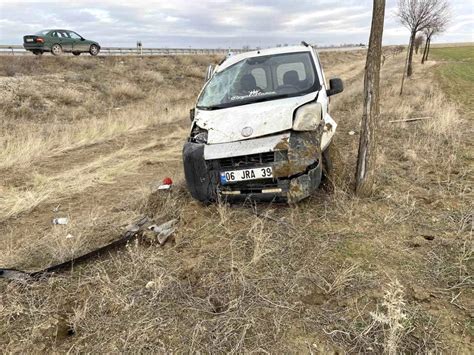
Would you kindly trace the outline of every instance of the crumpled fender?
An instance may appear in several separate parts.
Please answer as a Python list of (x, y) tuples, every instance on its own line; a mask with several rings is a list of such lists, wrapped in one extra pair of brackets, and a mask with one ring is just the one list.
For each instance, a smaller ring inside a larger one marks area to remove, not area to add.
[(321, 124), (316, 131), (300, 132), (292, 131), (290, 138), (284, 138), (275, 146), (275, 150), (284, 150), (288, 151), (288, 161), (281, 162), (274, 167), (274, 176), (278, 178), (288, 178), (306, 172), (308, 168), (321, 160), (321, 141), (323, 130), (323, 124)]

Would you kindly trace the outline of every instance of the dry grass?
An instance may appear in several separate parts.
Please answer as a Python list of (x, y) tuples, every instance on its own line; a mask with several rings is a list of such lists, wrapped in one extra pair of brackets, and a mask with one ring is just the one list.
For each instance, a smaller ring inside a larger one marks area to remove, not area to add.
[(144, 98), (144, 93), (139, 86), (132, 84), (128, 83), (126, 84), (120, 84), (114, 87), (110, 90), (110, 94), (115, 101), (119, 103), (126, 103), (126, 102)]
[[(190, 77), (197, 77), (196, 72), (201, 69), (201, 78), (205, 68), (200, 65), (189, 66), (196, 61), (192, 58), (179, 59), (187, 61), (189, 68), (185, 70), (178, 66), (180, 62), (165, 58), (157, 58), (147, 63), (133, 58), (127, 58), (128, 64), (111, 57), (93, 67), (80, 60), (78, 70), (86, 70), (79, 78), (74, 71), (54, 72), (41, 76), (30, 76), (18, 75), (14, 78), (0, 78), (2, 120), (0, 143), (0, 170), (11, 176), (19, 175), (18, 171), (29, 172), (28, 180), (18, 184), (0, 186), (0, 220), (28, 211), (45, 201), (57, 200), (63, 196), (81, 192), (93, 185), (101, 184), (101, 177), (113, 177), (134, 169), (150, 155), (140, 153), (140, 157), (131, 157), (130, 161), (117, 163), (113, 155), (97, 159), (92, 162), (61, 174), (37, 174), (30, 167), (51, 157), (118, 138), (122, 135), (154, 128), (158, 124), (181, 124), (195, 98), (192, 93), (181, 94), (186, 84), (198, 85), (203, 82), (197, 79), (179, 80), (176, 84), (176, 78), (191, 69)], [(30, 73), (21, 66), (32, 64), (20, 58), (14, 58), (17, 74)], [(40, 62), (44, 69), (51, 69), (57, 60), (53, 57)], [(116, 153), (120, 161), (127, 160), (126, 153)], [(114, 169), (106, 168), (108, 162), (114, 162)], [(139, 151), (134, 146), (127, 154)], [(72, 70), (69, 64), (64, 66), (66, 70)], [(135, 69), (143, 69), (135, 76)], [(151, 142), (140, 143), (141, 147)], [(85, 173), (90, 169), (94, 174)], [(99, 166), (103, 171), (96, 171)], [(205, 60), (216, 60), (210, 57)]]
[(367, 333), (372, 330), (374, 326), (378, 324), (382, 325), (384, 329), (384, 348), (385, 352), (391, 355), (399, 353), (400, 343), (403, 337), (408, 331), (406, 324), (407, 316), (405, 310), (406, 304), (403, 286), (398, 282), (400, 281), (396, 280), (389, 284), (384, 296), (382, 304), (384, 310), (383, 312), (377, 311), (371, 313), (374, 323), (369, 326), (363, 333)]
[(137, 167), (142, 158), (133, 154), (133, 152), (122, 150), (103, 158), (99, 158), (91, 162), (55, 175), (48, 175), (32, 174), (31, 179), (30, 186), (23, 186), (20, 188), (9, 188), (5, 189), (0, 197), (0, 221), (23, 212), (30, 210), (44, 201), (54, 201), (65, 195), (80, 193), (93, 185), (100, 184), (110, 184), (114, 182), (113, 178), (119, 175), (137, 173)]
[[(91, 117), (102, 109), (91, 102), (86, 117), (53, 118), (54, 128), (71, 137), (55, 147), (48, 135), (39, 134), (43, 126), (38, 123), (24, 142), (35, 143), (43, 153), (26, 152), (23, 159), (19, 144), (3, 157), (11, 161), (1, 171), (8, 181), (1, 187), (10, 200), (27, 200), (25, 190), (33, 194), (31, 202), (0, 224), (5, 240), (0, 265), (32, 269), (43, 267), (102, 245), (118, 236), (122, 227), (138, 215), (146, 214), (159, 223), (176, 218), (180, 221), (173, 240), (161, 247), (139, 240), (123, 250), (47, 280), (32, 284), (0, 283), (0, 343), (4, 352), (228, 352), (327, 353), (331, 352), (420, 353), (455, 351), (465, 354), (471, 350), (469, 321), (472, 296), (472, 206), (465, 132), (456, 128), (466, 119), (436, 87), (430, 67), (415, 66), (415, 78), (408, 80), (404, 97), (397, 96), (404, 55), (387, 57), (382, 71), (382, 117), (378, 131), (379, 151), (376, 189), (372, 198), (358, 199), (351, 192), (358, 135), (350, 136), (349, 130), (358, 131), (361, 108), (363, 54), (322, 54), (327, 76), (342, 75), (347, 90), (332, 101), (332, 114), (338, 122), (334, 187), (332, 192), (323, 190), (295, 207), (270, 205), (230, 206), (224, 203), (205, 207), (193, 201), (184, 187), (179, 155), (188, 124), (186, 110), (201, 84), (196, 66), (205, 68), (205, 58), (180, 57), (176, 61), (189, 68), (185, 77), (172, 77), (174, 64), (164, 57), (157, 77), (138, 73), (138, 79), (128, 78), (124, 85), (158, 85), (156, 90), (141, 89), (145, 97), (135, 97), (118, 111), (109, 108), (110, 116)], [(147, 184), (169, 175), (176, 181), (173, 192), (150, 192)], [(122, 63), (116, 60), (105, 75), (115, 75), (128, 66), (148, 72), (150, 64), (145, 61)], [(70, 226), (50, 226), (50, 209), (61, 203), (61, 213), (71, 218)], [(107, 85), (94, 84), (101, 101), (117, 104)], [(428, 120), (407, 124), (387, 121), (420, 115), (432, 117)], [(12, 176), (29, 170), (15, 170), (18, 164), (35, 173), (19, 181)], [(54, 100), (45, 112), (64, 112)], [(194, 85), (183, 97), (179, 88), (191, 81)], [(91, 83), (77, 79), (75, 90)], [(157, 101), (171, 111), (156, 109)], [(90, 132), (87, 127), (94, 122), (99, 126)], [(8, 214), (14, 203), (3, 205)], [(61, 197), (52, 195), (57, 187)], [(116, 120), (121, 126), (112, 129)]]
[[(0, 143), (0, 169), (21, 165), (26, 165), (46, 155), (59, 153), (71, 149), (109, 139), (130, 131), (143, 129), (159, 122), (173, 122), (186, 115), (186, 111), (195, 98), (191, 93), (182, 94), (186, 83), (182, 82), (176, 86), (172, 81), (183, 74), (183, 68), (178, 67), (176, 63), (170, 63), (168, 58), (161, 59), (168, 64), (166, 80), (163, 73), (146, 70), (137, 77), (133, 76), (134, 68), (148, 67), (133, 58), (126, 72), (130, 71), (129, 76), (124, 75), (122, 69), (124, 65), (113, 58), (108, 58), (112, 63), (101, 63), (95, 68), (91, 69), (75, 81), (67, 81), (59, 74), (47, 74), (42, 78), (21, 76), (16, 79), (0, 78), (0, 88), (2, 92), (2, 104), (0, 108), (3, 118)], [(194, 71), (201, 70), (201, 78), (205, 69), (195, 65), (191, 77), (196, 77)], [(159, 68), (162, 63), (158, 60), (150, 66)], [(160, 90), (152, 89), (154, 85), (161, 85)], [(61, 75), (75, 76), (67, 71)], [(193, 80), (193, 85), (199, 84), (200, 80)], [(111, 69), (107, 73), (106, 68), (110, 65)], [(178, 97), (181, 104), (176, 105)]]

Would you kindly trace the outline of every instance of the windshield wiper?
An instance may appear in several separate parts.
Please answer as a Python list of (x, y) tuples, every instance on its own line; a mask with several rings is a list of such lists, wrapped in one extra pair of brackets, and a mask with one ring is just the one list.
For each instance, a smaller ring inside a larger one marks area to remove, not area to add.
[(296, 96), (293, 94), (279, 94), (281, 95), (270, 96), (256, 97), (255, 99), (251, 100), (240, 101), (230, 102), (222, 104), (210, 106), (197, 106), (198, 109), (207, 110), (213, 110), (231, 107), (262, 102), (278, 99), (287, 98), (292, 96)]

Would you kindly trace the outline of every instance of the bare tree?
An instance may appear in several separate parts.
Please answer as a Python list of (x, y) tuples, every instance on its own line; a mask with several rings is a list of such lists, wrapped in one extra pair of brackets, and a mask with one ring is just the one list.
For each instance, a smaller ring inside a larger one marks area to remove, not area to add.
[(399, 0), (398, 5), (398, 10), (397, 15), (401, 23), (410, 30), (410, 38), (408, 50), (408, 56), (406, 68), (406, 74), (408, 77), (412, 75), (412, 66), (413, 52), (416, 34), (421, 31), (429, 27), (440, 18), (444, 18), (447, 17), (448, 11), (448, 4), (447, 0)]
[(415, 37), (414, 47), (415, 45), (415, 53), (418, 54), (419, 50), (419, 49), (422, 45), (424, 41), (424, 36), (420, 34)]
[(432, 30), (428, 28), (424, 30), (425, 36), (425, 44), (422, 57), (421, 64), (425, 64), (424, 63), (427, 59), (427, 55), (428, 49), (430, 45), (430, 37), (432, 36), (431, 31)]
[(371, 29), (369, 44), (366, 61), (364, 81), (364, 103), (358, 154), (356, 177), (356, 193), (360, 196), (369, 195), (372, 191), (374, 176), (375, 154), (376, 145), (375, 136), (376, 126), (380, 112), (379, 103), (379, 92), (380, 72), (382, 49), (382, 39), (384, 23), (385, 7), (385, 0), (373, 0), (373, 9)]
[(445, 17), (440, 17), (436, 19), (431, 23), (429, 27), (425, 28), (423, 31), (426, 39), (425, 41), (425, 45), (421, 63), (424, 64), (424, 62), (429, 59), (428, 58), (432, 36), (439, 33), (444, 32), (449, 21), (449, 18), (447, 13)]

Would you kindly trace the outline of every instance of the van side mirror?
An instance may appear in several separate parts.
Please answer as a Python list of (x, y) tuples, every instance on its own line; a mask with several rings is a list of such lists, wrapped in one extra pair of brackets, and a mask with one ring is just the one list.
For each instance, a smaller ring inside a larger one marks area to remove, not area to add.
[(325, 91), (328, 97), (339, 93), (343, 92), (344, 89), (342, 80), (339, 78), (334, 78), (329, 80), (329, 89)]
[(214, 65), (209, 65), (206, 71), (205, 81), (207, 82), (212, 76), (214, 72)]
[(195, 108), (191, 109), (190, 110), (190, 118), (191, 122), (193, 122), (195, 117)]

